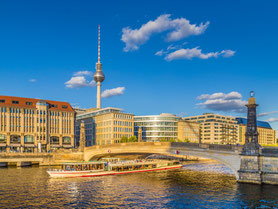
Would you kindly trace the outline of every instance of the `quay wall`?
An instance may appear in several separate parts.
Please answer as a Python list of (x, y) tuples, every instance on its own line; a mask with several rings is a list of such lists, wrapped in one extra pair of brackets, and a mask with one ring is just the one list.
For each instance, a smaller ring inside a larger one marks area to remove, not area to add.
[(74, 152), (66, 150), (67, 151), (62, 151), (50, 153), (0, 153), (0, 161), (1, 165), (11, 165), (22, 166), (26, 164), (27, 162), (33, 164), (38, 164), (41, 166), (47, 166), (58, 165), (63, 162), (71, 162), (82, 161), (83, 159), (83, 153), (81, 152)]
[(238, 170), (239, 176), (239, 177), (238, 181), (244, 183), (265, 184), (269, 184), (278, 185), (278, 149), (274, 150), (274, 149), (271, 150), (271, 154), (269, 149), (261, 150), (261, 154), (257, 156), (248, 156), (242, 155), (241, 158), (241, 164), (239, 172)]

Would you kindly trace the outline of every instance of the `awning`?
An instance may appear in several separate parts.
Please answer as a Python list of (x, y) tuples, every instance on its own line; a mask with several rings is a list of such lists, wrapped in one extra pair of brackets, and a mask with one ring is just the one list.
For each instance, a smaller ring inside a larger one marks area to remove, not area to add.
[(0, 147), (6, 147), (8, 145), (5, 143), (0, 143)]
[(68, 144), (64, 144), (66, 145), (63, 145), (63, 147), (68, 148), (72, 148), (72, 145)]

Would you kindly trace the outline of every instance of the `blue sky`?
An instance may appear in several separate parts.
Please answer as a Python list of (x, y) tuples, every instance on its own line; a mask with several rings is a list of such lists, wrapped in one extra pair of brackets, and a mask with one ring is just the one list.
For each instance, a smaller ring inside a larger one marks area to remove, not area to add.
[[(68, 101), (74, 106), (85, 107), (93, 107), (96, 103), (96, 90), (91, 75), (80, 71), (94, 71), (97, 60), (97, 26), (101, 24), (101, 60), (106, 78), (101, 90), (114, 90), (105, 94), (111, 97), (102, 98), (103, 107), (111, 106), (123, 108), (127, 112), (139, 115), (167, 112), (187, 116), (209, 112), (238, 116), (245, 116), (243, 106), (252, 89), (256, 92), (257, 101), (260, 105), (258, 109), (259, 114), (265, 114), (259, 119), (274, 121), (270, 123), (274, 128), (278, 129), (278, 93), (277, 67), (278, 29), (277, 25), (278, 17), (276, 1), (200, 1), (196, 0), (192, 1), (157, 1), (89, 1), (5, 1), (0, 1), (0, 70), (1, 74), (0, 95), (6, 95)], [(79, 85), (71, 86), (64, 84), (75, 77), (80, 78), (71, 80)]]

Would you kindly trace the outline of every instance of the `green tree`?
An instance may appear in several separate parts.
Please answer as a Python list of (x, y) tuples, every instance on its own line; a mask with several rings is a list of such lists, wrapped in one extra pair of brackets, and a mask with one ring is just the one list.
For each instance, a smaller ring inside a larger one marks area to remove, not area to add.
[(169, 142), (175, 142), (177, 141), (173, 138), (170, 138)]
[(128, 138), (126, 136), (122, 136), (120, 142), (120, 143), (124, 143), (128, 142)]
[(185, 138), (184, 142), (187, 143), (189, 143), (189, 139), (187, 138)]
[(159, 141), (163, 142), (167, 142), (167, 139), (165, 138), (161, 138), (161, 140)]
[(137, 136), (131, 136), (128, 140), (128, 142), (138, 142), (137, 138), (135, 137)]

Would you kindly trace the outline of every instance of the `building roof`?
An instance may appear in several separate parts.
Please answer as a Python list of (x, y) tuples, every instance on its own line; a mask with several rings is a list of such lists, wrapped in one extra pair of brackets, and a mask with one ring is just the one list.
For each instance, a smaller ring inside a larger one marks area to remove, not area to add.
[(120, 111), (123, 109), (111, 107), (107, 107), (105, 108), (100, 109), (96, 108), (94, 108), (88, 109), (91, 111), (79, 112), (76, 116), (76, 118), (77, 120), (86, 118), (95, 117), (95, 116), (104, 114), (109, 113), (115, 113), (130, 114), (128, 113), (124, 113)]
[[(49, 104), (49, 109), (55, 111), (55, 110), (60, 111), (65, 111), (74, 112), (73, 108), (71, 106), (68, 102), (64, 102), (47, 100), (38, 99), (28, 98), (17, 97), (9, 96), (4, 96), (0, 95), (0, 106), (6, 106), (18, 108), (36, 108), (36, 103), (40, 101), (41, 101), (45, 102)], [(12, 102), (14, 101), (18, 101), (18, 103)], [(4, 100), (4, 102), (1, 102), (1, 100)]]
[(139, 118), (143, 117), (141, 118), (146, 117), (159, 117), (157, 118), (161, 117), (165, 117), (176, 118), (180, 118), (181, 120), (181, 117), (175, 115), (170, 113), (162, 113), (158, 115), (139, 115), (135, 116), (135, 118)]
[[(257, 126), (259, 127), (272, 129), (272, 128), (268, 122), (262, 121), (257, 121)], [(236, 118), (236, 120), (238, 124), (247, 125), (247, 119), (245, 118), (238, 118), (240, 117)]]

